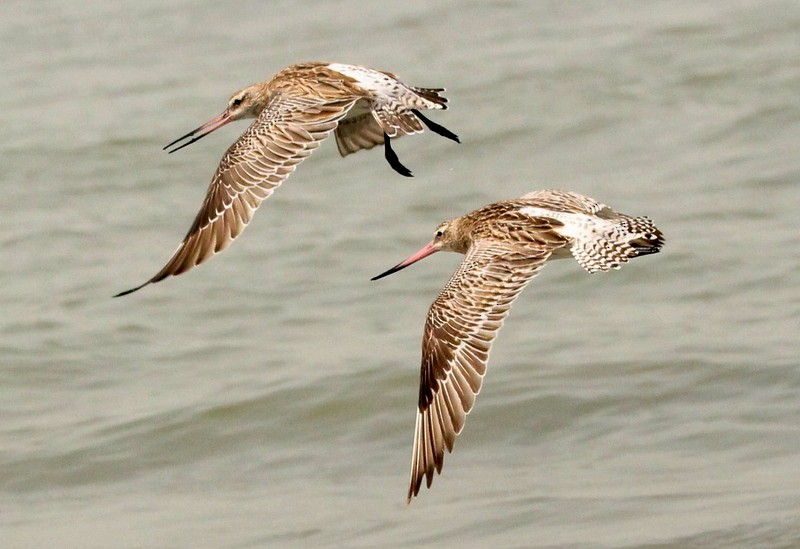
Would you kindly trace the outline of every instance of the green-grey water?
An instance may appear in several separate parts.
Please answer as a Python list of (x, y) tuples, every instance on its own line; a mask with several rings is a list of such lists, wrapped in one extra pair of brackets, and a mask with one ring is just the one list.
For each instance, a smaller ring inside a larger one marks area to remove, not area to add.
[[(0, 5), (0, 159), (3, 169), (0, 215), (0, 548), (210, 547), (795, 547), (800, 545), (800, 216), (800, 4), (790, 1), (448, 2), (84, 2), (7, 0)], [(668, 238), (663, 253), (634, 261), (618, 272), (589, 276), (570, 260), (549, 265), (520, 297), (493, 350), (483, 391), (440, 477), (408, 508), (405, 502), (419, 370), (420, 337), (427, 308), (461, 258), (440, 253), (383, 281), (368, 280), (428, 242), (437, 223), (492, 202), (552, 187), (580, 191), (629, 214), (651, 216)], [(341, 159), (328, 141), (261, 208), (250, 226), (229, 250), (193, 271), (117, 300), (109, 296), (144, 281), (161, 267), (189, 227), (221, 154), (246, 126), (236, 123), (171, 156), (160, 147), (223, 110), (229, 93), (306, 59), (358, 63), (394, 72), (410, 85), (447, 87), (452, 109), (430, 116), (462, 136), (461, 146), (429, 133), (397, 141), (395, 149), (417, 177), (400, 178), (376, 150)]]

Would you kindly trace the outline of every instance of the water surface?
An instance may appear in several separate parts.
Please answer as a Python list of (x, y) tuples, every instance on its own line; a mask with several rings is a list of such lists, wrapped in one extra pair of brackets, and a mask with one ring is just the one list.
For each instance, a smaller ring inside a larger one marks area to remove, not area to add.
[[(0, 6), (0, 114), (3, 199), (0, 203), (0, 418), (0, 544), (4, 547), (388, 547), (437, 545), (467, 547), (788, 547), (800, 544), (800, 372), (798, 368), (800, 143), (800, 7), (792, 1), (400, 3), (326, 2), (9, 2)], [(427, 308), (460, 259), (442, 253), (379, 283), (368, 280), (426, 243), (439, 222), (492, 202), (551, 186), (582, 192), (627, 213), (651, 216), (668, 237), (663, 253), (635, 261), (619, 272), (589, 276), (573, 262), (550, 264), (522, 295), (495, 346), (483, 391), (440, 478), (409, 507), (405, 505), (422, 327)], [(325, 143), (262, 208), (243, 236), (225, 253), (194, 271), (119, 300), (109, 296), (144, 281), (161, 267), (190, 225), (220, 156), (246, 125), (232, 125), (172, 156), (160, 147), (221, 111), (230, 92), (305, 59), (360, 63), (395, 72), (411, 85), (447, 87), (453, 109), (431, 116), (463, 137), (460, 146), (429, 133), (398, 142), (395, 149), (417, 176), (409, 181), (392, 172), (377, 150), (339, 159), (334, 143)]]

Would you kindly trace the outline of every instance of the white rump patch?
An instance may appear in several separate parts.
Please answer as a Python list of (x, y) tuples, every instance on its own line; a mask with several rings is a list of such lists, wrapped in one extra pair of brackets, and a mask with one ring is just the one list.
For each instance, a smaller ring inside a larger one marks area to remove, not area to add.
[(374, 91), (391, 89), (397, 85), (396, 81), (387, 75), (378, 71), (364, 67), (336, 63), (328, 64), (328, 68), (355, 80), (363, 89)]

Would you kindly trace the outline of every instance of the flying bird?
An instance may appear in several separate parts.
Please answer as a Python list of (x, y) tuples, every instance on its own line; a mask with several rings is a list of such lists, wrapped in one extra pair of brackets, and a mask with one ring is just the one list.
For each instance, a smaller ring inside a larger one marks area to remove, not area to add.
[(383, 144), (386, 159), (393, 169), (405, 176), (413, 175), (399, 160), (391, 145), (391, 139), (424, 131), (424, 127), (453, 141), (460, 142), (457, 135), (423, 115), (420, 110), (447, 109), (447, 100), (442, 94), (445, 88), (424, 88), (407, 86), (393, 74), (360, 66), (335, 63), (311, 62), (288, 66), (271, 79), (245, 87), (231, 96), (227, 107), (221, 114), (164, 147), (172, 153), (195, 142), (232, 121), (247, 118), (256, 119), (224, 155), (212, 178), (204, 201), (191, 227), (178, 248), (162, 269), (145, 283), (113, 297), (123, 296), (168, 277), (184, 273), (227, 247), (244, 230), (258, 207), (330, 133), (334, 132), (339, 152), (343, 156)]
[(664, 242), (663, 235), (648, 218), (624, 215), (579, 193), (556, 190), (543, 190), (530, 193), (519, 199), (495, 203), (439, 225), (431, 242), (415, 254), (373, 279), (378, 279), (398, 271), (438, 251), (451, 251), (466, 255), (429, 310), (423, 334), (420, 384), (407, 503), (418, 495), (423, 479), (431, 486), (435, 472), (441, 473), (445, 451), (452, 452), (456, 436), (460, 433), (482, 384), (492, 344), (515, 299), (548, 260), (572, 256), (589, 273), (618, 269), (632, 258), (659, 252)]

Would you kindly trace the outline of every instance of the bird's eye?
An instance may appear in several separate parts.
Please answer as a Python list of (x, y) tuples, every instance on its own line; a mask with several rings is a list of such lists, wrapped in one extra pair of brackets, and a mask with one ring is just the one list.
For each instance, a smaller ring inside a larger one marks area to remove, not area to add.
[(436, 237), (440, 237), (443, 236), (444, 232), (441, 230), (437, 230), (435, 234)]
[(243, 100), (241, 97), (237, 97), (231, 101), (231, 107), (238, 107), (242, 104)]

